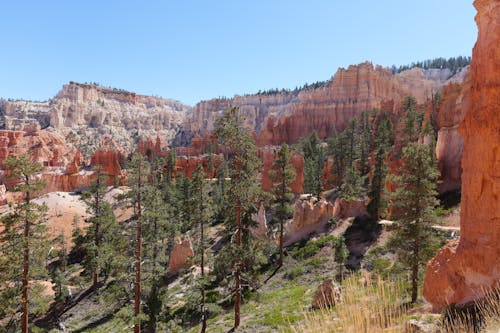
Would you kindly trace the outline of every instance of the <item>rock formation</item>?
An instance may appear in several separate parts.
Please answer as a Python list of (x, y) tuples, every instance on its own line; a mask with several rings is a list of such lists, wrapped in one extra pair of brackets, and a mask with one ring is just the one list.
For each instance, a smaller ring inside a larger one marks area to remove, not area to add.
[(213, 131), (215, 120), (221, 112), (229, 106), (239, 106), (245, 125), (256, 134), (257, 143), (261, 146), (295, 142), (315, 129), (321, 137), (331, 136), (335, 130), (342, 130), (350, 119), (364, 111), (369, 111), (375, 108), (383, 108), (387, 111), (394, 112), (402, 99), (407, 95), (414, 95), (419, 103), (423, 103), (449, 82), (461, 82), (466, 72), (462, 70), (455, 74), (448, 70), (414, 68), (397, 74), (392, 74), (391, 70), (366, 62), (361, 64), (339, 69), (332, 79), (315, 88), (286, 92), (237, 96), (231, 99), (216, 99), (198, 103), (185, 121), (175, 140), (175, 145), (186, 145), (197, 135)]
[(73, 135), (79, 145), (91, 143), (95, 149), (101, 142), (93, 142), (103, 135), (110, 135), (120, 144), (130, 150), (133, 146), (135, 136), (140, 136), (152, 138), (159, 136), (163, 142), (170, 142), (181, 124), (190, 108), (179, 102), (162, 98), (141, 95), (119, 89), (102, 87), (96, 84), (85, 84), (70, 82), (53, 98), (46, 102), (14, 101), (0, 101), (0, 129), (32, 131), (49, 127), (54, 128), (66, 136)]
[(290, 223), (285, 226), (285, 233), (283, 241), (284, 245), (287, 246), (301, 239), (308, 238), (310, 234), (320, 231), (326, 226), (330, 218), (333, 217), (333, 205), (324, 199), (317, 201), (314, 197), (307, 201), (298, 200), (295, 205), (295, 209), (293, 219)]
[(331, 279), (326, 279), (321, 283), (316, 292), (313, 298), (312, 305), (312, 309), (323, 309), (328, 308), (335, 305), (341, 301), (341, 291), (340, 287), (335, 284)]
[(256, 226), (251, 228), (250, 232), (253, 236), (254, 237), (258, 239), (267, 239), (268, 235), (266, 212), (263, 204), (261, 202), (258, 212), (252, 214), (252, 220), (257, 224)]
[(187, 238), (182, 241), (175, 244), (169, 258), (169, 264), (168, 269), (170, 273), (175, 273), (182, 269), (191, 267), (191, 260), (194, 256), (194, 252), (192, 247), (189, 238)]
[(424, 286), (424, 297), (438, 310), (450, 304), (462, 304), (480, 298), (484, 293), (485, 288), (500, 286), (500, 127), (500, 0), (477, 0), (473, 3), (477, 10), (476, 22), (478, 26), (478, 39), (474, 48), (470, 74), (470, 100), (469, 107), (460, 128), (464, 141), (464, 149), (462, 161), (463, 172), (462, 177), (461, 236), (459, 241), (450, 242), (428, 263)]

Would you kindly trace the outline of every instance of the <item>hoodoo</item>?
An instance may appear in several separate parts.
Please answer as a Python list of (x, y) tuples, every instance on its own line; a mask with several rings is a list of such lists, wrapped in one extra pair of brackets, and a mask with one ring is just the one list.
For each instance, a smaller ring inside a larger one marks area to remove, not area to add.
[(464, 119), (459, 128), (464, 140), (464, 149), (462, 161), (463, 172), (462, 177), (461, 237), (459, 241), (449, 242), (428, 265), (424, 286), (424, 296), (437, 310), (451, 304), (463, 304), (481, 297), (486, 289), (500, 286), (500, 126), (500, 0), (475, 0), (474, 5), (477, 10), (476, 22), (478, 27), (478, 39), (474, 48), (470, 73), (470, 104)]

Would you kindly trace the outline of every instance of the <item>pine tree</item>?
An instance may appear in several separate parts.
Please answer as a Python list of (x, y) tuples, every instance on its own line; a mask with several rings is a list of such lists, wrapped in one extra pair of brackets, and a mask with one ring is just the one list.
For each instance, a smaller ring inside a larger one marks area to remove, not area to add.
[(140, 154), (134, 154), (131, 158), (127, 169), (129, 172), (129, 177), (128, 182), (131, 189), (129, 194), (133, 205), (136, 225), (135, 256), (135, 272), (134, 295), (134, 333), (140, 333), (141, 329), (141, 288), (142, 280), (141, 276), (142, 270), (142, 265), (143, 253), (142, 255), (143, 227), (143, 213), (142, 202), (144, 195), (146, 181), (150, 170), (149, 165)]
[(349, 252), (346, 245), (344, 236), (338, 236), (334, 241), (333, 247), (334, 249), (334, 259), (337, 264), (337, 269), (341, 282), (343, 278), (343, 271), (345, 266), (345, 262), (348, 258)]
[[(14, 317), (17, 310), (17, 304), (21, 304), (21, 329), (23, 333), (27, 333), (29, 328), (28, 324), (29, 318), (29, 304), (34, 304), (35, 296), (29, 292), (36, 286), (29, 285), (29, 281), (46, 275), (44, 260), (47, 253), (48, 242), (44, 239), (46, 228), (43, 223), (47, 208), (32, 201), (35, 193), (44, 187), (44, 182), (35, 175), (44, 170), (40, 164), (33, 162), (24, 156), (18, 158), (10, 157), (5, 160), (4, 166), (8, 172), (8, 177), (16, 179), (20, 182), (12, 190), (23, 193), (23, 202), (16, 205), (13, 211), (2, 218), (5, 230), (1, 240), (0, 262), (2, 266), (1, 280), (5, 287), (0, 288), (0, 297), (4, 303), (0, 313), (12, 317), (7, 325), (16, 325)], [(22, 280), (22, 286), (16, 281)], [(10, 297), (8, 300), (3, 297)], [(19, 293), (21, 298), (19, 303)], [(22, 262), (22, 270), (20, 265)]]
[(144, 260), (142, 279), (143, 292), (146, 296), (146, 306), (144, 311), (148, 316), (148, 322), (145, 324), (149, 331), (156, 332), (156, 325), (163, 303), (162, 295), (166, 292), (166, 286), (163, 282), (163, 277), (166, 272), (168, 258), (167, 256), (174, 241), (175, 232), (173, 230), (173, 223), (170, 212), (170, 206), (165, 204), (161, 191), (158, 187), (152, 173), (149, 179), (149, 183), (144, 185), (142, 201), (142, 215), (143, 237), (144, 241), (143, 246), (143, 262)]
[(304, 157), (304, 192), (316, 195), (318, 199), (323, 189), (322, 179), (323, 169), (325, 158), (321, 142), (316, 132), (314, 130), (307, 138), (303, 139), (301, 144)]
[(331, 172), (334, 177), (334, 186), (339, 187), (343, 184), (345, 175), (346, 167), (346, 161), (347, 141), (346, 134), (347, 133), (343, 132), (339, 134), (335, 133), (333, 137), (328, 140), (328, 147), (330, 155), (333, 157), (333, 162)]
[(411, 282), (412, 286), (411, 303), (416, 302), (418, 294), (419, 272), (420, 268), (425, 265), (432, 255), (428, 250), (433, 244), (432, 225), (435, 220), (434, 209), (437, 204), (436, 194), (437, 196), (436, 185), (439, 174), (429, 146), (417, 143), (410, 143), (403, 151), (403, 164), (400, 170), (400, 175), (391, 179), (398, 188), (392, 195), (396, 233), (391, 243), (399, 255), (401, 262), (406, 265), (411, 272)]
[(281, 267), (283, 263), (283, 247), (284, 225), (285, 222), (292, 217), (293, 212), (293, 208), (290, 204), (293, 199), (293, 193), (291, 192), (290, 185), (295, 180), (295, 171), (290, 163), (291, 155), (289, 148), (287, 144), (283, 144), (278, 152), (271, 171), (270, 175), (273, 182), (273, 187), (272, 191), (273, 195), (272, 212), (273, 218), (271, 221), (273, 225), (278, 224), (279, 226), (279, 242), (280, 254), (278, 263), (278, 267)]
[(191, 186), (190, 209), (191, 228), (194, 230), (198, 240), (196, 246), (197, 260), (199, 263), (201, 271), (201, 277), (198, 282), (201, 296), (200, 308), (201, 318), (201, 326), (200, 333), (204, 333), (206, 331), (207, 323), (207, 313), (205, 303), (205, 288), (206, 284), (205, 277), (206, 251), (207, 247), (206, 240), (206, 224), (211, 220), (211, 199), (209, 195), (209, 185), (205, 179), (205, 175), (202, 164), (198, 164), (196, 171), (193, 175)]
[(389, 120), (384, 118), (380, 122), (377, 127), (377, 138), (375, 142), (375, 160), (369, 194), (368, 195), (371, 200), (367, 208), (370, 215), (377, 221), (379, 217), (381, 208), (384, 206), (383, 195), (386, 175), (388, 170), (385, 164), (385, 160), (388, 153), (391, 149), (391, 124)]
[(249, 237), (244, 237), (252, 221), (250, 214), (256, 210), (256, 204), (259, 188), (256, 178), (260, 161), (257, 156), (257, 148), (249, 132), (243, 128), (237, 112), (237, 108), (230, 108), (218, 120), (216, 134), (221, 143), (227, 151), (227, 175), (230, 179), (227, 187), (228, 199), (227, 206), (230, 212), (227, 218), (226, 235), (234, 235), (232, 251), (233, 249), (235, 290), (235, 302), (234, 306), (235, 314), (234, 329), (240, 325), (241, 283), (241, 275), (245, 267), (245, 256), (249, 256)]
[(106, 183), (107, 177), (104, 173), (101, 166), (96, 166), (94, 170), (96, 176), (96, 180), (93, 180), (89, 190), (83, 193), (82, 198), (87, 205), (90, 217), (87, 221), (89, 225), (87, 232), (86, 256), (84, 262), (85, 269), (90, 271), (92, 276), (92, 288), (97, 290), (98, 284), (99, 268), (98, 266), (99, 256), (102, 234), (101, 225), (103, 222), (103, 214), (104, 196), (106, 192)]

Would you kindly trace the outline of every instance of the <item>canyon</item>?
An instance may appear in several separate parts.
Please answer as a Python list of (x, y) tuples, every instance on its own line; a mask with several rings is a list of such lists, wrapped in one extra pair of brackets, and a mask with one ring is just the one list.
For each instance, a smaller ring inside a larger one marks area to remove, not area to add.
[(500, 0), (477, 0), (473, 3), (477, 10), (476, 21), (478, 28), (478, 38), (473, 50), (473, 55), (470, 73), (470, 87), (468, 108), (459, 129), (464, 141), (462, 164), (463, 171), (462, 180), (462, 201), (460, 221), (461, 238), (450, 242), (427, 264), (427, 272), (424, 283), (424, 296), (438, 311), (451, 304), (464, 304), (484, 296), (489, 289), (500, 287), (500, 156), (500, 25)]
[[(260, 154), (264, 164), (262, 176), (264, 189), (271, 187), (268, 172), (272, 164), (275, 147), (283, 143), (294, 143), (315, 130), (322, 139), (344, 129), (348, 121), (366, 111), (378, 109), (396, 119), (400, 117), (401, 102), (406, 95), (415, 96), (421, 110), (436, 118), (437, 142), (436, 152), (442, 177), (440, 192), (459, 189), (461, 173), (460, 161), (464, 144), (457, 130), (468, 102), (468, 66), (459, 70), (414, 68), (393, 75), (391, 69), (365, 62), (346, 68), (340, 68), (330, 80), (293, 91), (272, 92), (203, 101), (192, 107), (168, 99), (141, 95), (119, 89), (72, 82), (63, 86), (58, 94), (46, 102), (0, 100), (0, 165), (6, 157), (28, 154), (47, 168), (46, 177), (51, 190), (65, 191), (76, 189), (89, 183), (90, 166), (105, 163), (115, 181), (122, 179), (120, 161), (135, 149), (137, 143), (143, 144), (137, 149), (143, 153), (147, 150), (166, 157), (167, 146), (175, 147), (178, 158), (176, 170), (190, 174), (200, 158), (207, 168), (208, 160), (204, 157), (194, 157), (210, 151), (214, 144), (211, 136), (217, 117), (228, 107), (237, 106), (246, 127), (252, 131), (257, 144), (262, 148)], [(303, 158), (295, 153), (291, 161), (298, 173), (292, 187), (294, 193), (302, 193)], [(438, 106), (431, 102), (439, 91), (443, 97)], [(78, 164), (74, 161), (78, 153)], [(329, 177), (326, 169), (324, 178)]]

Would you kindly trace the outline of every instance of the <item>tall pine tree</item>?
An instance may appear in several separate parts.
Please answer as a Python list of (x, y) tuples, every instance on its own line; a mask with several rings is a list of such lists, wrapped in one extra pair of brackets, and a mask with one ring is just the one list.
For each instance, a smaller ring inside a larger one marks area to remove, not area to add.
[(256, 210), (256, 204), (259, 191), (259, 184), (256, 179), (260, 163), (257, 153), (257, 148), (250, 134), (243, 126), (236, 108), (229, 108), (218, 121), (216, 133), (219, 140), (226, 150), (227, 175), (229, 179), (227, 191), (227, 206), (230, 212), (227, 217), (226, 234), (233, 235), (232, 242), (232, 250), (234, 261), (235, 301), (234, 308), (235, 315), (234, 328), (240, 326), (240, 309), (242, 293), (241, 278), (242, 271), (246, 269), (244, 258), (248, 251), (249, 238), (245, 236), (252, 222), (250, 214)]
[(418, 294), (418, 287), (420, 276), (420, 268), (424, 266), (433, 254), (427, 250), (433, 245), (432, 226), (435, 220), (434, 209), (438, 202), (436, 198), (436, 185), (439, 175), (432, 152), (427, 145), (416, 143), (410, 143), (403, 151), (403, 164), (399, 172), (400, 176), (394, 176), (392, 180), (398, 189), (391, 196), (393, 201), (392, 206), (394, 214), (396, 233), (391, 242), (392, 247), (396, 250), (402, 263), (410, 270), (412, 287), (411, 298), (412, 303), (416, 302)]
[(278, 267), (281, 267), (283, 263), (283, 247), (284, 225), (285, 222), (293, 216), (293, 208), (291, 205), (293, 198), (293, 193), (291, 192), (290, 185), (295, 180), (295, 171), (290, 163), (291, 153), (287, 144), (283, 144), (277, 154), (276, 158), (273, 163), (273, 168), (270, 174), (273, 184), (272, 195), (273, 193), (272, 212), (272, 225), (279, 225), (279, 244), (280, 254), (278, 263)]
[[(15, 206), (13, 211), (2, 218), (5, 230), (0, 241), (1, 246), (0, 255), (2, 267), (0, 275), (3, 286), (0, 290), (3, 306), (0, 313), (12, 317), (6, 324), (16, 328), (15, 314), (18, 310), (17, 306), (20, 304), (21, 312), (21, 329), (23, 333), (27, 333), (29, 329), (29, 305), (36, 307), (34, 303), (35, 298), (30, 291), (38, 288), (28, 281), (46, 277), (45, 260), (48, 250), (48, 243), (45, 238), (46, 227), (43, 223), (45, 214), (47, 210), (46, 206), (37, 204), (32, 200), (36, 192), (41, 190), (44, 186), (44, 181), (35, 176), (44, 169), (41, 165), (31, 161), (26, 156), (20, 157), (10, 157), (5, 160), (4, 166), (8, 173), (8, 177), (16, 179), (18, 183), (12, 189), (23, 194), (23, 201)], [(17, 282), (21, 280), (21, 285)]]

